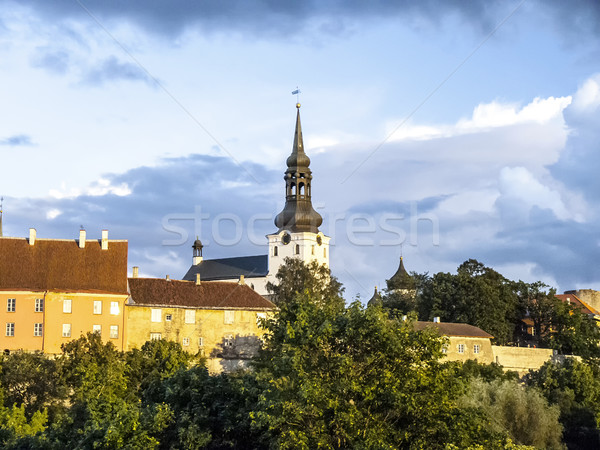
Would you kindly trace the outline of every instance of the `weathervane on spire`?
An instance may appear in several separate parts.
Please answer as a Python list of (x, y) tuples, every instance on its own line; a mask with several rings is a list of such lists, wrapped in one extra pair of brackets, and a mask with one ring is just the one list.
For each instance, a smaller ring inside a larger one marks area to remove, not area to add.
[(292, 91), (292, 94), (297, 96), (297, 108), (301, 107), (300, 106), (299, 99), (299, 95), (301, 92), (297, 85), (296, 90)]

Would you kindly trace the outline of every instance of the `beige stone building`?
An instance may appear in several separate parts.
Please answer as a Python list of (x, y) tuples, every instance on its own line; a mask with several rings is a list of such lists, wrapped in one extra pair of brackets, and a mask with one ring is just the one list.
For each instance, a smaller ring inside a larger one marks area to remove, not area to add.
[(129, 278), (130, 297), (126, 306), (126, 320), (127, 326), (126, 349), (139, 348), (148, 340), (166, 339), (177, 342), (188, 352), (206, 356), (208, 369), (212, 372), (231, 371), (238, 367), (244, 367), (256, 353), (260, 345), (263, 331), (259, 326), (260, 318), (265, 318), (275, 309), (275, 305), (257, 293), (242, 281), (237, 283), (212, 281), (195, 282), (164, 279), (142, 278)]
[(494, 362), (494, 356), (491, 343), (493, 336), (486, 332), (475, 326), (463, 323), (444, 323), (439, 321), (439, 318), (435, 318), (433, 322), (417, 321), (414, 325), (416, 330), (434, 329), (442, 336), (448, 337), (449, 342), (443, 350), (446, 355), (446, 359), (450, 361), (459, 361), (476, 360), (481, 363), (488, 364)]

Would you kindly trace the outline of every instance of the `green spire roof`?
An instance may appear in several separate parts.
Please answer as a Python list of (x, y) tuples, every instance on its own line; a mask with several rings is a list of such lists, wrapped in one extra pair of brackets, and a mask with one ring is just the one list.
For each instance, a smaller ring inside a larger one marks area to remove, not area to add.
[(395, 274), (387, 281), (387, 285), (389, 290), (415, 290), (415, 281), (413, 277), (409, 275), (404, 266), (403, 257), (400, 257), (400, 263), (398, 268)]

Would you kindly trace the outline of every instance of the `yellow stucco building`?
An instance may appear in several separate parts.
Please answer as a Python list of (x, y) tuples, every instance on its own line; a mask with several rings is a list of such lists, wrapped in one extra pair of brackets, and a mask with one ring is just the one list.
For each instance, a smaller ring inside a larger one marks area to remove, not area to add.
[(126, 306), (126, 322), (127, 334), (126, 349), (139, 348), (148, 340), (157, 339), (165, 339), (177, 342), (188, 352), (206, 356), (208, 369), (212, 372), (228, 371), (245, 366), (247, 362), (258, 350), (263, 331), (259, 326), (260, 319), (265, 317), (275, 309), (275, 305), (243, 283), (219, 282), (215, 281), (199, 282), (149, 278), (129, 278), (130, 297)]
[(480, 363), (488, 364), (494, 362), (494, 354), (492, 348), (491, 340), (493, 336), (486, 332), (475, 326), (463, 323), (448, 323), (440, 322), (437, 317), (434, 322), (417, 321), (414, 325), (415, 330), (422, 330), (430, 328), (436, 330), (439, 335), (444, 336), (448, 338), (448, 342), (443, 350), (446, 356), (445, 359), (449, 361), (457, 361), (464, 362), (468, 360), (476, 360)]
[(61, 352), (61, 345), (88, 332), (99, 332), (104, 341), (111, 341), (119, 350), (124, 348), (125, 319), (124, 308), (127, 297), (127, 241), (108, 240), (108, 233), (104, 229), (101, 240), (87, 240), (85, 231), (81, 230), (79, 239), (38, 239), (35, 230), (31, 228), (29, 238), (0, 237), (0, 350), (6, 351), (23, 350), (56, 354)]

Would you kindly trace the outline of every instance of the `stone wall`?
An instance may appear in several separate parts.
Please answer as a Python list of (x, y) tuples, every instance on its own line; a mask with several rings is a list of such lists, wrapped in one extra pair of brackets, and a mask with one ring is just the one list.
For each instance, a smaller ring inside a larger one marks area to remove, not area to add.
[(554, 357), (554, 350), (550, 349), (521, 347), (503, 346), (492, 345), (492, 350), (494, 357), (494, 362), (500, 364), (507, 370), (517, 371), (521, 375), (526, 374), (530, 369), (535, 370), (539, 369), (544, 363), (550, 360)]

